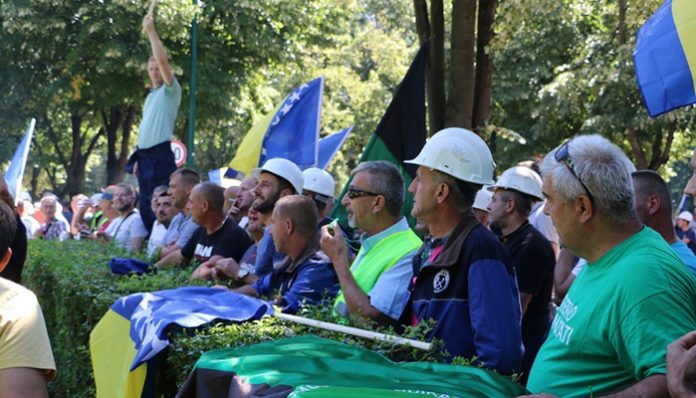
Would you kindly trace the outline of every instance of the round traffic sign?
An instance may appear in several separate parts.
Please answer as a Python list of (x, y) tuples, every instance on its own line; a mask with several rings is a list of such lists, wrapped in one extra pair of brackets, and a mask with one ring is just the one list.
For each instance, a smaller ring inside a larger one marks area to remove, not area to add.
[(171, 140), (171, 149), (174, 155), (175, 161), (177, 167), (181, 167), (186, 161), (187, 155), (187, 151), (186, 147), (182, 141), (176, 140)]

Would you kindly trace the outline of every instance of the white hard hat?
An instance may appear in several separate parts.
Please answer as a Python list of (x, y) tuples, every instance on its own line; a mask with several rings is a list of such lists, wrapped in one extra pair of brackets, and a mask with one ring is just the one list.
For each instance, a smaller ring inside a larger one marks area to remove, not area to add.
[(487, 189), (489, 187), (485, 186), (477, 192), (474, 203), (472, 207), (476, 209), (484, 211), (489, 212), (488, 207), (493, 197), (493, 193)]
[(334, 198), (336, 182), (330, 173), (322, 169), (312, 167), (314, 168), (309, 168), (303, 171), (304, 183), (303, 189), (309, 191), (325, 196), (329, 198)]
[(102, 197), (102, 194), (100, 193), (96, 193), (90, 197), (90, 201), (92, 206), (95, 207), (99, 206), (99, 203)]
[(522, 166), (515, 166), (506, 170), (505, 170), (496, 183), (487, 189), (494, 191), (499, 188), (504, 189), (511, 189), (531, 196), (539, 200), (543, 200), (542, 187), (542, 181), (540, 176), (530, 168)]
[(273, 158), (268, 160), (259, 168), (252, 169), (251, 174), (254, 177), (258, 178), (263, 171), (268, 172), (284, 179), (290, 183), (297, 194), (301, 194), (304, 184), (304, 180), (302, 172), (298, 166), (293, 162), (287, 159), (281, 158)]
[(687, 211), (682, 211), (677, 218), (680, 219), (682, 219), (686, 221), (691, 222), (693, 221), (693, 217), (692, 213)]
[(485, 143), (477, 134), (464, 128), (447, 128), (438, 132), (429, 139), (416, 158), (404, 162), (414, 164), (437, 170), (462, 181), (479, 184), (493, 184), (493, 178), (495, 166), (490, 150)]

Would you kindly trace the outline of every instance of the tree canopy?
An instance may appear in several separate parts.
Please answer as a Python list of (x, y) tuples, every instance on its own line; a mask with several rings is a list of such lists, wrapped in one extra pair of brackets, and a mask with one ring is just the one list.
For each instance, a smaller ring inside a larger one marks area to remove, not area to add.
[[(195, 6), (187, 2), (159, 1), (155, 21), (185, 93), (174, 134), (185, 142), (191, 61), (190, 25), (196, 17), (199, 33), (197, 108), (195, 150), (196, 166), (202, 172), (223, 166), (233, 157), (238, 143), (254, 122), (274, 108), (293, 87), (321, 75), (326, 77), (321, 135), (329, 134), (354, 124), (355, 130), (330, 168), (342, 182), (384, 112), (421, 41), (432, 47), (428, 73), (430, 133), (446, 125), (468, 126), (487, 139), (501, 170), (519, 160), (540, 155), (578, 133), (600, 133), (622, 146), (639, 168), (656, 168), (667, 176), (682, 168), (672, 165), (686, 159), (695, 140), (690, 133), (695, 123), (688, 109), (675, 111), (655, 119), (648, 118), (637, 89), (631, 57), (637, 30), (658, 7), (661, 1), (616, 0), (608, 3), (583, 0), (496, 1), (492, 0), (464, 1), (416, 0), (412, 3), (394, 0), (345, 0), (339, 8), (332, 0), (270, 0), (248, 1), (212, 0)], [(18, 1), (0, 3), (0, 65), (2, 69), (0, 113), (6, 145), (0, 146), (0, 160), (9, 160), (31, 116), (38, 120), (25, 181), (34, 191), (49, 187), (62, 195), (93, 190), (123, 178), (123, 164), (133, 148), (148, 83), (145, 68), (149, 47), (139, 28), (148, 3), (130, 0), (63, 2), (48, 0)]]

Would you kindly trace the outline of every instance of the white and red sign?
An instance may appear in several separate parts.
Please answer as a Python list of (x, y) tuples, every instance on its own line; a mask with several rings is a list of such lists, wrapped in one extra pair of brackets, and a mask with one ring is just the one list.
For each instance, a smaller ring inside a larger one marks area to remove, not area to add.
[(181, 167), (186, 161), (187, 155), (187, 151), (186, 147), (182, 141), (176, 140), (171, 140), (171, 149), (174, 155), (175, 161), (177, 167)]

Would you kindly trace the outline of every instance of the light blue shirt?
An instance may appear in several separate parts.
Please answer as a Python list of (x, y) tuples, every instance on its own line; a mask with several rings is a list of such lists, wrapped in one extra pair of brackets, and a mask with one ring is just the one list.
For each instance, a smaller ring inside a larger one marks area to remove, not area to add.
[(175, 244), (180, 248), (183, 248), (196, 230), (200, 226), (193, 221), (191, 215), (187, 216), (180, 212), (172, 220), (168, 229), (161, 242), (162, 246), (167, 246)]
[[(371, 305), (385, 315), (393, 319), (399, 319), (408, 300), (408, 293), (407, 289), (412, 275), (412, 258), (418, 251), (417, 249), (410, 252), (397, 261), (391, 268), (382, 273), (368, 294)], [(351, 268), (356, 270), (361, 264), (362, 258), (379, 242), (389, 236), (402, 231), (410, 229), (405, 217), (402, 217), (398, 222), (386, 229), (374, 235), (370, 236), (364, 234), (360, 237), (362, 255), (355, 259)], [(347, 309), (343, 308), (337, 308), (338, 312), (347, 316)]]
[(139, 126), (138, 143), (138, 149), (146, 149), (172, 139), (176, 119), (179, 106), (181, 101), (182, 91), (181, 87), (176, 78), (173, 78), (172, 86), (167, 86), (165, 82), (157, 88), (152, 90), (148, 95), (143, 106), (143, 117)]
[(696, 256), (690, 248), (681, 240), (677, 240), (669, 246), (673, 249), (686, 265), (692, 275), (696, 276)]

